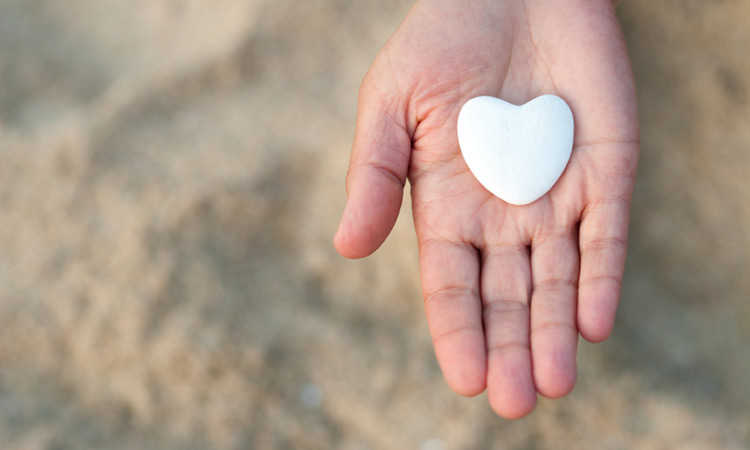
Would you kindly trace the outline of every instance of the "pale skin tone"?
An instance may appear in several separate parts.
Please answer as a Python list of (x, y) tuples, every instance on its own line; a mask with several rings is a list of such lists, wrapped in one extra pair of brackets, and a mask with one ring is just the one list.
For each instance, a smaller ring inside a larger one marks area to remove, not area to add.
[[(380, 247), (396, 221), (407, 179), (411, 185), (413, 213), (419, 246), (421, 281), (426, 312), (437, 358), (447, 383), (459, 394), (473, 397), (487, 389), (490, 405), (499, 416), (518, 419), (533, 410), (538, 394), (554, 399), (568, 394), (575, 384), (578, 335), (591, 342), (603, 342), (612, 330), (625, 261), (628, 215), (638, 155), (638, 130), (635, 91), (627, 52), (612, 1), (600, 0), (419, 0), (376, 58), (361, 87), (355, 136), (347, 180), (348, 201), (334, 242), (339, 253), (352, 259), (367, 256)], [(456, 118), (466, 100), (486, 94), (520, 105), (542, 94), (557, 94), (569, 103), (575, 118), (575, 141), (570, 162), (558, 182), (540, 199), (526, 206), (512, 206), (489, 193), (472, 175), (461, 156), (456, 133)]]

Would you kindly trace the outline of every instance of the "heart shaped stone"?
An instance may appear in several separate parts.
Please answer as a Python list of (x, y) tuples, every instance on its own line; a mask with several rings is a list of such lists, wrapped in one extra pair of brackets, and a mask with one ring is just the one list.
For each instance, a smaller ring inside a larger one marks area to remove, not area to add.
[(524, 205), (534, 202), (551, 189), (563, 172), (570, 158), (574, 134), (574, 124), (572, 112), (564, 99), (554, 95), (542, 95), (521, 106), (517, 106), (494, 97), (484, 96), (474, 98), (465, 103), (458, 116), (457, 128), (459, 144), (466, 163), (479, 182), (494, 195), (511, 204)]

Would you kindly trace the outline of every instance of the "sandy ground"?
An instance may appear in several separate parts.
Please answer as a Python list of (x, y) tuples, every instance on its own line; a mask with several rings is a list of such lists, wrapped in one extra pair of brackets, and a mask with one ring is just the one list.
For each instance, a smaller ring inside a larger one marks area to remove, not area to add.
[(449, 391), (435, 362), (421, 306), (415, 240), (407, 204), (390, 240), (371, 258), (353, 263), (337, 256), (329, 243), (344, 201), (343, 179), (352, 135), (358, 85), (375, 53), (409, 8), (406, 1), (183, 0), (0, 0), (0, 448), (7, 449), (479, 449), (712, 449), (750, 449), (750, 186), (750, 1), (624, 0), (619, 10), (628, 37), (639, 88), (643, 138), (642, 157), (633, 206), (630, 255), (616, 331), (605, 345), (581, 344), (579, 383), (571, 397), (558, 401), (542, 400), (532, 416), (514, 423), (493, 416), (483, 396), (466, 400)]

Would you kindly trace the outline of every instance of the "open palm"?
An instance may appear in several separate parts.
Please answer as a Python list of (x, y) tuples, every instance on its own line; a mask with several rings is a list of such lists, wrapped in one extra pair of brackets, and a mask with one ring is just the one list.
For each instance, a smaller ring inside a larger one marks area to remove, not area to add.
[[(637, 162), (638, 136), (634, 88), (626, 50), (611, 1), (562, 0), (557, 2), (524, 0), (486, 1), (420, 0), (378, 55), (360, 90), (357, 127), (347, 182), (349, 199), (334, 244), (344, 257), (364, 257), (378, 248), (396, 221), (407, 176), (412, 186), (413, 211), (420, 251), (420, 265), (425, 306), (438, 360), (448, 384), (460, 394), (475, 395), (487, 388), (491, 405), (498, 414), (513, 419), (532, 411), (538, 394), (555, 398), (571, 392), (575, 382), (578, 333), (593, 343), (604, 340), (611, 333), (625, 259), (629, 204)], [(512, 206), (493, 196), (474, 177), (461, 156), (456, 133), (457, 114), (468, 99), (487, 94), (519, 105), (543, 94), (558, 94), (570, 104), (576, 123), (574, 148), (568, 167), (550, 192), (529, 206)]]

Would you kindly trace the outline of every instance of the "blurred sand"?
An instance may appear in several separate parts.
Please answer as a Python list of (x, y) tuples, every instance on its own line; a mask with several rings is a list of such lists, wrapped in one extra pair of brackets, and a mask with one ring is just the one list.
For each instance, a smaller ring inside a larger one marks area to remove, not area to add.
[(408, 1), (135, 0), (0, 0), (0, 449), (172, 448), (343, 449), (533, 449), (630, 448), (733, 449), (750, 448), (750, 186), (750, 1), (624, 0), (620, 8), (639, 86), (642, 127), (642, 157), (633, 208), (630, 257), (616, 332), (605, 345), (581, 345), (579, 383), (570, 398), (546, 401), (527, 419), (512, 423), (493, 416), (484, 398), (462, 399), (448, 389), (434, 360), (420, 300), (415, 241), (407, 205), (388, 243), (373, 257), (352, 263), (337, 256), (329, 243), (344, 200), (343, 181), (352, 133), (358, 84), (375, 54), (409, 8)]

